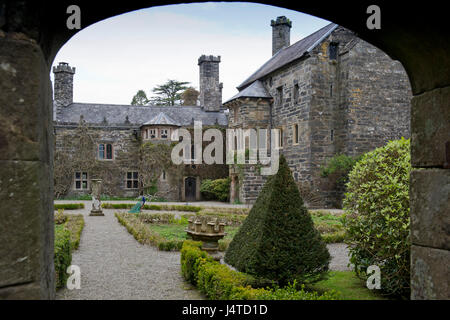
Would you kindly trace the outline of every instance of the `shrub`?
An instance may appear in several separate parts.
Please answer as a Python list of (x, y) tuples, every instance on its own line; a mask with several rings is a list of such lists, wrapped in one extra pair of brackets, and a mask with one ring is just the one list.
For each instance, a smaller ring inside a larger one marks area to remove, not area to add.
[(54, 252), (55, 278), (56, 288), (60, 288), (65, 286), (68, 276), (69, 276), (66, 272), (67, 269), (71, 264), (72, 259), (71, 252), (70, 231), (65, 228), (61, 225), (55, 227), (55, 231)]
[(348, 237), (347, 242), (350, 246), (351, 262), (355, 267), (355, 271), (360, 278), (367, 279), (366, 271), (368, 266), (377, 265), (381, 272), (381, 290), (386, 293), (405, 297), (409, 297), (410, 282), (409, 189), (409, 175), (411, 170), (409, 140), (401, 139), (402, 140), (392, 141), (385, 146), (365, 154), (350, 173), (344, 204), (345, 213), (344, 224)]
[(334, 176), (333, 178), (339, 183), (343, 183), (347, 182), (349, 173), (361, 157), (362, 156), (354, 157), (349, 156), (342, 154), (337, 154), (327, 161), (326, 166), (321, 169), (321, 177), (328, 177), (332, 175)]
[(204, 179), (201, 184), (200, 191), (205, 200), (217, 200), (225, 202), (229, 200), (231, 178), (225, 178), (223, 179), (215, 179), (217, 180)]
[(54, 220), (55, 224), (59, 225), (63, 224), (67, 221), (67, 217), (68, 216), (64, 215), (64, 209), (58, 209), (58, 210), (54, 215)]
[(301, 282), (309, 282), (317, 280), (327, 271), (330, 258), (327, 248), (319, 233), (315, 228), (311, 217), (305, 207), (284, 156), (281, 155), (277, 174), (268, 178), (249, 214), (230, 244), (225, 256), (225, 261), (240, 271), (260, 277), (277, 281), (280, 285), (284, 285), (297, 279)]

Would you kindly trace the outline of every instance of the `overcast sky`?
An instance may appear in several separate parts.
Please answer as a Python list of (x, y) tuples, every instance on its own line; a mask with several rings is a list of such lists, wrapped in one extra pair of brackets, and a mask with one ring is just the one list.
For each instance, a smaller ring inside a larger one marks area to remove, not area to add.
[[(282, 15), (292, 20), (291, 44), (301, 39), (328, 24), (328, 21), (294, 11), (267, 5), (248, 3), (210, 3), (173, 5), (154, 7), (131, 12), (107, 19), (81, 30), (60, 49), (54, 61), (54, 66), (61, 62), (67, 62), (76, 68), (74, 83), (74, 102), (123, 104), (130, 104), (132, 97), (138, 90), (143, 89), (150, 97), (152, 88), (171, 79), (191, 82), (192, 87), (199, 88), (199, 68), (196, 61), (203, 54), (221, 55), (220, 72), (220, 80), (223, 84), (223, 102), (238, 92), (235, 88), (271, 57), (271, 34), (270, 20)], [(81, 6), (81, 25), (84, 10)]]

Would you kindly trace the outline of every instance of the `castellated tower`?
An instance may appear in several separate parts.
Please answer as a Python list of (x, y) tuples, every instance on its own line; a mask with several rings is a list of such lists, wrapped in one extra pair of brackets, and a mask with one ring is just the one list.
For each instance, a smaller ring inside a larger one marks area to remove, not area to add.
[(200, 104), (204, 109), (206, 111), (219, 111), (222, 103), (222, 90), (223, 84), (219, 82), (219, 70), (220, 56), (215, 57), (211, 55), (207, 56), (203, 55), (198, 59), (198, 63), (200, 70), (200, 79), (199, 83), (200, 89)]
[(54, 79), (54, 106), (57, 112), (62, 108), (67, 106), (73, 103), (73, 79), (75, 72), (75, 67), (70, 67), (68, 63), (60, 62), (57, 67), (53, 67)]
[(273, 55), (283, 48), (290, 46), (290, 30), (292, 26), (292, 22), (284, 16), (279, 16), (275, 20), (271, 20), (272, 32), (272, 55)]

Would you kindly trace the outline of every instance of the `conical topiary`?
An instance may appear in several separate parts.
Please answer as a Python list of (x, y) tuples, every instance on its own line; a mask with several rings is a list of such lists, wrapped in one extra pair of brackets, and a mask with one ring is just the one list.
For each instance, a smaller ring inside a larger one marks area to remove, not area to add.
[(247, 218), (230, 244), (224, 258), (226, 263), (230, 264), (240, 271), (259, 277), (277, 281), (281, 286), (296, 279), (301, 282), (318, 280), (322, 274), (328, 270), (330, 255), (319, 233), (314, 227), (312, 219), (304, 205), (293, 177), (284, 157), (281, 154), (278, 173), (269, 178), (260, 193)]

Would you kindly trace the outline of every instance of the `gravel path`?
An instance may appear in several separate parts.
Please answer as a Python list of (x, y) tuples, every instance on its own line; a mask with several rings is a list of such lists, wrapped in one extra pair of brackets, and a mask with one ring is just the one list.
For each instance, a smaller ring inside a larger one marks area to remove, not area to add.
[(349, 260), (349, 251), (346, 244), (342, 243), (335, 243), (331, 244), (327, 244), (327, 247), (330, 254), (332, 258), (329, 267), (330, 270), (341, 271), (348, 271), (352, 270), (349, 266), (348, 268)]
[(58, 290), (56, 299), (143, 299), (176, 300), (190, 299), (196, 300), (205, 298), (196, 290), (184, 281), (180, 273), (180, 252), (170, 252), (160, 251), (151, 246), (139, 244), (116, 219), (113, 214), (114, 210), (103, 210), (106, 216), (88, 216), (89, 209), (73, 211), (75, 213), (84, 213), (85, 225), (82, 235), (79, 249), (74, 252), (72, 258), (72, 264), (80, 267), (81, 275), (81, 289), (69, 290), (65, 288)]

